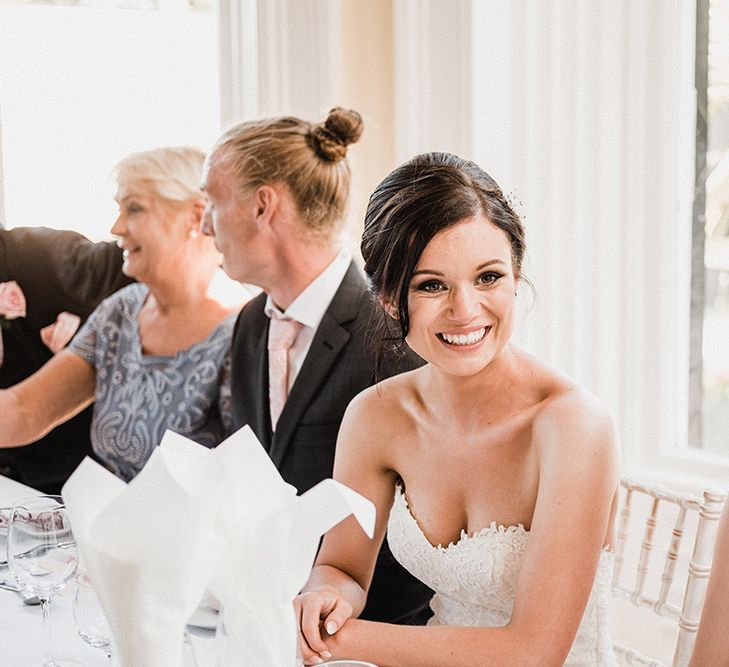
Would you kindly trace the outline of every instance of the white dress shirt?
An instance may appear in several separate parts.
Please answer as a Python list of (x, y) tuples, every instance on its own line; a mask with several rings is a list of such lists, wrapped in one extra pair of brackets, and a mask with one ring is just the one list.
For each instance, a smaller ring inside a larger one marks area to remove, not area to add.
[(289, 351), (288, 362), (288, 390), (290, 391), (306, 357), (316, 331), (335, 294), (339, 288), (351, 262), (351, 252), (344, 246), (331, 263), (303, 290), (283, 313), (275, 305), (268, 294), (263, 312), (269, 317), (280, 317), (293, 319), (304, 325), (297, 338)]

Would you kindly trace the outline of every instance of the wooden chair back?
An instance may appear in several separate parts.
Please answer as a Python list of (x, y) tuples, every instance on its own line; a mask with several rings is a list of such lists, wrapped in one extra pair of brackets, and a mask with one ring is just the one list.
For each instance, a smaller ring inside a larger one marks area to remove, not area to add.
[[(615, 552), (615, 566), (613, 578), (613, 592), (615, 596), (629, 600), (634, 605), (652, 610), (656, 614), (676, 622), (677, 628), (672, 667), (685, 667), (689, 662), (699, 623), (709, 575), (719, 519), (725, 497), (724, 493), (711, 490), (704, 491), (702, 497), (672, 492), (657, 486), (644, 485), (634, 480), (621, 479), (623, 496)], [(664, 529), (659, 523), (660, 510), (663, 504), (671, 504), (677, 510), (671, 530), (667, 552), (656, 556), (664, 558), (658, 595), (650, 595), (647, 584), (657, 531)], [(638, 495), (648, 496), (648, 512), (645, 518), (635, 576), (624, 576), (626, 548), (629, 538), (634, 499)], [(684, 536), (687, 518), (690, 513), (696, 513), (698, 517), (685, 587), (680, 606), (670, 600), (679, 562), (679, 553)], [(621, 664), (657, 667), (664, 667), (662, 663), (646, 656), (637, 650), (615, 642), (615, 652)], [(633, 583), (624, 583), (625, 578)]]

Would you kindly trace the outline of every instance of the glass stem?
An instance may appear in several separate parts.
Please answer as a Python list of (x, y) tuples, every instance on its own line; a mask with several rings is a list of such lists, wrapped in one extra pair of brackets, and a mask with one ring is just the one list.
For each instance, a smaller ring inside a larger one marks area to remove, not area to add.
[(45, 639), (45, 653), (43, 663), (44, 667), (48, 666), (52, 667), (54, 663), (52, 655), (52, 635), (50, 619), (50, 598), (40, 598), (40, 603), (42, 614), (42, 620)]

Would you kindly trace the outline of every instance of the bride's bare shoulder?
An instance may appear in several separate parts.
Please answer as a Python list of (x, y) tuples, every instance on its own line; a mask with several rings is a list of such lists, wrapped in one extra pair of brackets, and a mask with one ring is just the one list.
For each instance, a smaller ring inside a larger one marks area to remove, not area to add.
[(582, 449), (587, 445), (592, 445), (609, 452), (614, 451), (616, 444), (615, 427), (611, 416), (606, 408), (596, 396), (569, 377), (530, 355), (522, 352), (521, 357), (526, 371), (520, 375), (526, 378), (525, 383), (534, 396), (536, 409), (533, 413), (532, 431), (536, 443), (546, 446), (552, 452), (556, 445), (574, 451), (575, 447)]
[(366, 423), (369, 429), (382, 427), (391, 429), (392, 425), (400, 426), (403, 420), (408, 418), (418, 400), (418, 377), (421, 369), (416, 369), (383, 380), (361, 392), (351, 402), (347, 410), (346, 420)]
[(573, 455), (579, 451), (588, 456), (593, 455), (597, 452), (610, 459), (617, 457), (617, 444), (615, 427), (612, 417), (597, 397), (581, 386), (571, 383), (562, 383), (542, 404), (533, 423), (533, 432), (537, 441), (552, 452), (556, 449), (563, 449)]

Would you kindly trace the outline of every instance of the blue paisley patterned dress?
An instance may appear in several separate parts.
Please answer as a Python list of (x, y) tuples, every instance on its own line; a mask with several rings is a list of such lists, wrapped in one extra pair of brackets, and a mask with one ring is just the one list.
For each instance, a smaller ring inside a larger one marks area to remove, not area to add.
[(127, 482), (141, 470), (168, 428), (208, 447), (215, 447), (231, 432), (230, 391), (230, 345), (236, 314), (231, 314), (205, 339), (172, 356), (143, 355), (138, 327), (138, 314), (148, 294), (148, 288), (140, 284), (133, 284), (117, 292), (100, 304), (72, 341), (68, 349), (88, 362), (96, 371), (96, 397), (91, 428), (91, 439), (94, 451), (107, 467)]

